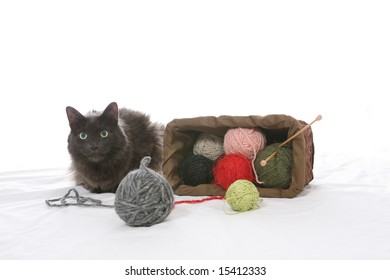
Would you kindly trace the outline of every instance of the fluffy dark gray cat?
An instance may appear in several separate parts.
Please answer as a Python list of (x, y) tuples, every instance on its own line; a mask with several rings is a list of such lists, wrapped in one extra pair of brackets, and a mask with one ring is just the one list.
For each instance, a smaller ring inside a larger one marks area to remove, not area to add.
[(140, 161), (145, 156), (151, 156), (152, 159), (149, 167), (155, 171), (160, 172), (163, 158), (162, 151), (162, 141), (165, 127), (161, 124), (151, 122), (149, 117), (143, 113), (125, 108), (118, 109), (117, 103), (113, 102), (102, 112), (93, 111), (86, 115), (83, 115), (72, 107), (68, 106), (66, 110), (71, 130), (68, 139), (68, 148), (72, 161), (71, 167), (73, 172), (76, 183), (81, 185), (92, 192), (98, 193), (103, 192), (115, 192), (120, 182), (129, 171), (139, 168)]

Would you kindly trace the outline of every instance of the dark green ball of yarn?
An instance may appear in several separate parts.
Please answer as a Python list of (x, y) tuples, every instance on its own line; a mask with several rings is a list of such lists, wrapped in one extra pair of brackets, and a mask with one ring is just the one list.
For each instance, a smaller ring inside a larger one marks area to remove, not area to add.
[(212, 182), (213, 178), (212, 172), (213, 164), (212, 160), (202, 155), (190, 155), (183, 159), (180, 164), (180, 175), (184, 183), (188, 185), (195, 186), (202, 184), (207, 184)]
[[(280, 143), (275, 143), (265, 147), (264, 149), (257, 154), (254, 165), (255, 167), (255, 171), (260, 181), (263, 182), (263, 187), (273, 187), (288, 188), (291, 182), (293, 162), (293, 152), (291, 146), (287, 145), (279, 147)], [(276, 155), (268, 161), (265, 166), (261, 166), (260, 162), (275, 152), (277, 151)]]

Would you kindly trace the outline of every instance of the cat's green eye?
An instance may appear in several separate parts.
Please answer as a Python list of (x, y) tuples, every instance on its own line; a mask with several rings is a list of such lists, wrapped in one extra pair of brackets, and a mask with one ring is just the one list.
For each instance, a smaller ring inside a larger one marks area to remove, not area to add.
[(106, 130), (102, 130), (100, 133), (100, 135), (103, 139), (104, 138), (108, 137), (108, 133), (109, 134)]
[(88, 135), (84, 132), (81, 132), (79, 135), (80, 139), (84, 140), (87, 139)]

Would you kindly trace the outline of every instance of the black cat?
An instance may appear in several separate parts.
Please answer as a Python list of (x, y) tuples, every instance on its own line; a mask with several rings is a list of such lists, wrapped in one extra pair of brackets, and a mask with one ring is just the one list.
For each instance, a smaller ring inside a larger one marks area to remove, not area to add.
[(66, 111), (71, 131), (68, 138), (68, 150), (71, 156), (72, 162), (72, 169), (76, 183), (81, 185), (92, 192), (115, 192), (120, 182), (129, 171), (139, 168), (140, 161), (145, 156), (151, 156), (152, 159), (149, 167), (160, 173), (163, 159), (162, 150), (162, 143), (165, 126), (161, 124), (151, 122), (149, 117), (143, 113), (124, 108), (118, 110), (117, 104), (113, 102), (101, 113), (94, 111), (84, 116), (71, 106), (67, 107)]

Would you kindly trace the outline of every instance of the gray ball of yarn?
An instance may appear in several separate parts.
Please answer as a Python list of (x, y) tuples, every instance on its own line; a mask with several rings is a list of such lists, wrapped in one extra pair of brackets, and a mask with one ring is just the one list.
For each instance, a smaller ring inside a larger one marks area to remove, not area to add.
[(151, 160), (151, 157), (144, 157), (141, 161), (139, 169), (129, 172), (120, 183), (116, 192), (114, 205), (116, 212), (119, 216), (127, 225), (135, 227), (146, 226), (150, 226), (162, 222), (171, 212), (174, 206), (174, 195), (171, 187), (164, 177), (156, 172), (147, 167)]

